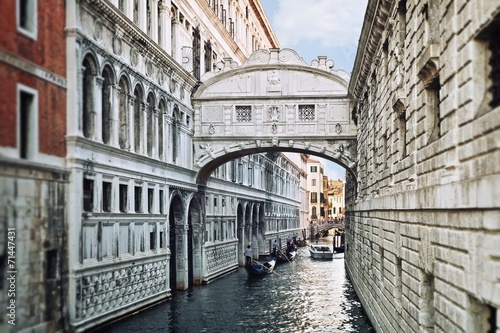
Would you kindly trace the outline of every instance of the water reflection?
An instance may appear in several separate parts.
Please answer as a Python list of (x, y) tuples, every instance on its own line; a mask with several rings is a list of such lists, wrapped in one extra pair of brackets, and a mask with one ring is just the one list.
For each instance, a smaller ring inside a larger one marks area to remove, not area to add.
[(259, 278), (249, 277), (244, 269), (240, 269), (236, 272), (205, 286), (194, 287), (188, 291), (175, 293), (172, 299), (107, 327), (101, 331), (118, 333), (133, 332), (195, 333), (200, 332), (214, 333), (227, 332), (315, 332), (374, 332), (346, 275), (343, 258), (330, 261), (313, 260), (309, 257), (308, 248), (300, 248), (296, 261), (277, 266), (275, 274)]

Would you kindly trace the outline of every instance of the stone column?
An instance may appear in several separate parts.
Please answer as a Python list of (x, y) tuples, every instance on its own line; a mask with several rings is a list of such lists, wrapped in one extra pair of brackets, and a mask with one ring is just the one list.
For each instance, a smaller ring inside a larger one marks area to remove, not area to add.
[(138, 17), (138, 24), (139, 28), (147, 34), (147, 0), (139, 0)]
[(147, 155), (147, 137), (148, 133), (147, 128), (147, 114), (145, 114), (149, 111), (146, 103), (142, 102), (140, 104), (141, 113), (140, 111), (141, 116), (140, 123), (141, 124), (140, 129), (140, 134), (142, 135), (142, 139), (140, 143), (139, 153), (145, 155)]
[(164, 0), (159, 7), (160, 15), (160, 21), (159, 23), (161, 27), (161, 32), (160, 30), (161, 38), (161, 47), (170, 55), (172, 50), (171, 39), (171, 27), (172, 21), (171, 23), (170, 0)]
[(128, 142), (129, 144), (127, 148), (129, 151), (133, 151), (135, 146), (134, 124), (134, 112), (135, 96), (131, 95), (128, 95), (128, 122), (129, 138)]
[(171, 51), (170, 53), (172, 56), (177, 62), (182, 64), (182, 61), (180, 53), (181, 51), (181, 47), (176, 47), (179, 42), (179, 33), (178, 22), (176, 18), (173, 18), (171, 26), (172, 31), (171, 32), (172, 37), (171, 46)]
[(119, 147), (119, 130), (120, 132), (119, 123), (119, 118), (120, 96), (121, 89), (118, 84), (111, 87), (112, 91), (112, 102), (110, 132), (110, 145), (115, 147)]
[(134, 0), (124, 0), (125, 4), (124, 5), (125, 14), (132, 22), (133, 20), (133, 4)]
[(159, 109), (155, 107), (153, 109), (152, 107), (153, 116), (152, 114), (153, 120), (153, 133), (151, 133), (152, 137), (152, 156), (154, 159), (158, 159), (158, 123)]
[(154, 42), (158, 42), (158, 0), (151, 0), (151, 36), (150, 36)]
[(104, 78), (100, 76), (96, 76), (95, 81), (93, 93), (93, 109), (91, 112), (92, 121), (93, 125), (92, 134), (91, 138), (96, 141), (102, 142), (102, 93)]

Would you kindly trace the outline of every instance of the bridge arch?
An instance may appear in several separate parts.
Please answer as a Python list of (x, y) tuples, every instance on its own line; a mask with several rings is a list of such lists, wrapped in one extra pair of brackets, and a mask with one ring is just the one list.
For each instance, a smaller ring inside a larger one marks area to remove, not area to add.
[(356, 180), (356, 144), (357, 126), (351, 119), (351, 104), (347, 90), (350, 77), (347, 72), (340, 70), (333, 70), (333, 61), (320, 57), (309, 66), (291, 49), (273, 49), (255, 51), (245, 63), (240, 66), (229, 58), (224, 58), (224, 63), (217, 72), (206, 73), (201, 79), (202, 82), (192, 97), (194, 112), (194, 163), (198, 183), (205, 183), (212, 171), (222, 164), (242, 156), (258, 153), (273, 152), (293, 152), (319, 156), (337, 163), (345, 168)]

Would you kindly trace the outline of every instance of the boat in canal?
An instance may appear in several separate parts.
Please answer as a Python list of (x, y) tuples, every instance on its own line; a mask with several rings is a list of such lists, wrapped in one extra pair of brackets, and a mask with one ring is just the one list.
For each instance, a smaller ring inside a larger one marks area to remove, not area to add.
[(277, 254), (277, 263), (283, 263), (290, 262), (294, 260), (297, 254), (297, 251), (295, 250), (291, 250), (293, 251), (288, 251), (285, 253), (284, 253), (280, 251)]
[(311, 258), (316, 259), (333, 259), (335, 254), (332, 247), (331, 247), (327, 245), (317, 244), (313, 244), (315, 245), (310, 245), (309, 250)]
[(277, 260), (274, 256), (273, 258), (270, 259), (262, 262), (254, 260), (252, 262), (246, 269), (249, 275), (256, 276), (260, 276), (267, 275), (273, 273)]

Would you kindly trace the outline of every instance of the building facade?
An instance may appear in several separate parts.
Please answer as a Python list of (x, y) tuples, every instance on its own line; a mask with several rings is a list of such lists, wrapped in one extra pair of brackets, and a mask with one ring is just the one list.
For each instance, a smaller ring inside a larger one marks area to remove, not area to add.
[(64, 292), (67, 284), (67, 263), (66, 238), (67, 222), (64, 218), (66, 212), (65, 201), (68, 183), (68, 172), (65, 167), (66, 148), (64, 138), (66, 131), (66, 94), (67, 88), (65, 58), (65, 1), (49, 0), (42, 6), (37, 6), (37, 1), (10, 1), (2, 3), (0, 26), (0, 125), (0, 302), (3, 312), (0, 321), (0, 331), (7, 332), (12, 329), (31, 327), (40, 331), (53, 330), (63, 323)]
[(336, 180), (332, 179), (327, 179), (325, 183), (326, 183), (326, 193), (328, 205), (328, 215), (327, 219), (330, 221), (339, 220), (343, 220), (345, 213), (344, 187), (345, 185), (343, 181), (339, 179)]
[[(252, 243), (256, 257), (269, 251), (271, 239), (287, 237), (280, 232), (291, 233), (300, 230), (301, 200), (304, 172), (303, 157), (274, 153), (244, 156), (218, 167), (205, 184), (196, 183), (193, 158), (194, 113), (190, 98), (204, 73), (216, 70), (230, 57), (232, 63), (243, 63), (251, 53), (260, 48), (278, 48), (279, 44), (258, 1), (179, 1), (135, 0), (49, 2), (19, 0), (2, 10), (2, 32), (0, 51), (1, 102), (0, 167), (2, 219), (0, 225), (0, 235), (16, 244), (16, 327), (4, 315), (0, 322), (2, 331), (83, 331), (170, 297), (172, 289), (185, 289), (191, 284), (208, 282), (237, 268), (243, 262), (242, 247)], [(6, 274), (14, 249), (7, 242), (0, 248), (1, 304), (9, 305), (12, 299)]]
[(348, 202), (346, 224), (347, 243), (346, 260), (348, 270), (357, 292), (377, 332), (496, 332), (500, 330), (499, 312), (500, 306), (499, 272), (500, 206), (499, 202), (500, 164), (499, 24), (500, 6), (499, 1), (369, 1), (349, 89), (354, 104), (353, 117), (359, 125), (357, 182), (348, 174), (346, 193)]
[(322, 222), (325, 218), (326, 214), (325, 209), (325, 202), (326, 202), (324, 190), (324, 169), (323, 165), (320, 161), (310, 158), (309, 158), (307, 162), (307, 187), (309, 194), (308, 202), (309, 204), (309, 222), (311, 223)]

